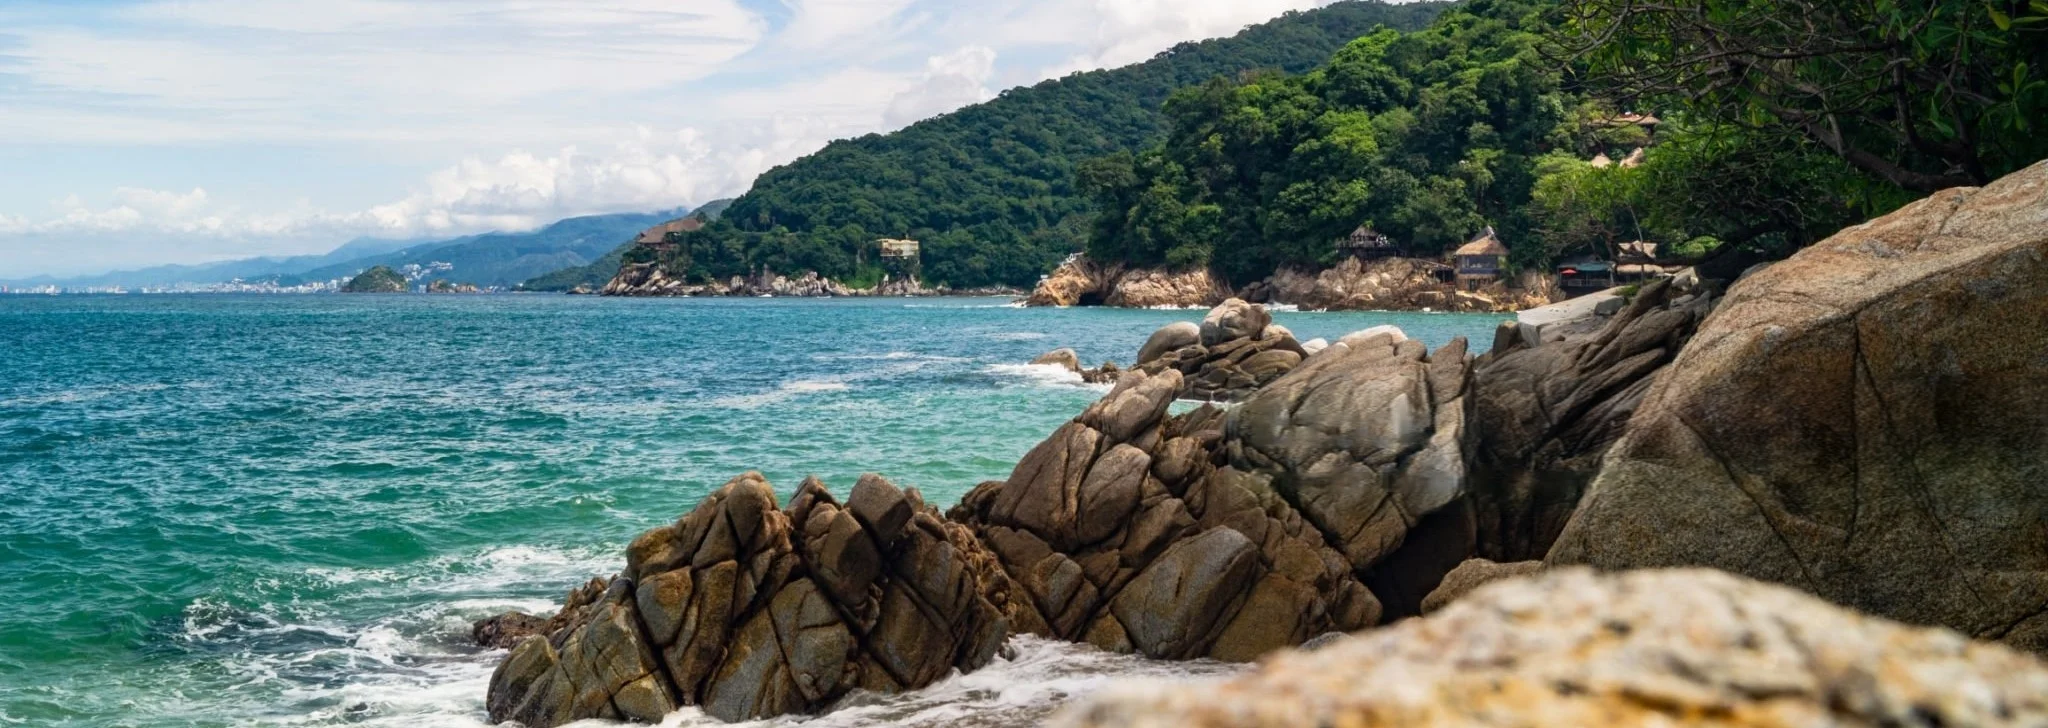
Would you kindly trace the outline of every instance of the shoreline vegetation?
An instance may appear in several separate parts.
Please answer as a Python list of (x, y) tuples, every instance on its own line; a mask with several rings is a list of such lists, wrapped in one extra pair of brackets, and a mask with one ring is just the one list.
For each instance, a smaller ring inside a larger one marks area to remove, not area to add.
[[(1576, 724), (1576, 717), (1628, 715), (1683, 722), (1698, 713), (1828, 716), (1878, 724), (1910, 714), (1941, 725), (2014, 725), (2047, 713), (2048, 664), (2022, 652), (2048, 650), (2043, 591), (2000, 586), (2040, 579), (2038, 446), (2048, 415), (2009, 403), (2048, 401), (2037, 322), (2048, 309), (2048, 161), (1984, 187), (1947, 190), (1774, 262), (1722, 277), (1700, 267), (1644, 284), (1623, 301), (1543, 323), (1503, 321), (1487, 354), (1471, 356), (1462, 338), (1432, 351), (1389, 326), (1300, 343), (1256, 304), (1226, 299), (1199, 324), (1173, 324), (1154, 334), (1109, 392), (1026, 454), (1006, 480), (981, 483), (948, 511), (876, 474), (862, 477), (843, 502), (813, 477), (782, 499), (758, 473), (739, 476), (677, 521), (645, 532), (628, 548), (626, 570), (577, 588), (551, 619), (513, 613), (478, 624), (478, 633), (513, 646), (489, 684), (489, 718), (548, 728), (588, 717), (654, 722), (686, 705), (727, 721), (826, 711), (859, 692), (901, 693), (989, 663), (1010, 634), (1030, 634), (1159, 659), (1265, 660), (1257, 671), (1215, 687), (1114, 688), (1060, 713), (1055, 725), (1330, 725), (1396, 715), (1403, 726), (1455, 714), (1483, 724)], [(1371, 669), (1392, 654), (1409, 667), (1387, 680), (1329, 679)], [(1478, 669), (1442, 661), (1450, 650), (1500, 656)], [(1172, 403), (1188, 398), (1237, 402), (1171, 414)], [(1670, 670), (1623, 669), (1648, 656)], [(1641, 701), (1650, 688), (1676, 691), (1669, 700)], [(1069, 351), (1039, 359), (1077, 369)]]

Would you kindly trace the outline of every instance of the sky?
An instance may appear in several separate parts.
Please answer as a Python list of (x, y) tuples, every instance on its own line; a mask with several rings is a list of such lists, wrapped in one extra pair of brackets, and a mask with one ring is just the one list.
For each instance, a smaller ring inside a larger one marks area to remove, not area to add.
[(742, 193), (758, 174), (842, 138), (885, 131), (993, 97), (998, 91), (1078, 71), (1137, 63), (1181, 41), (1229, 35), (1282, 13), (1327, 4), (1326, 0), (0, 0), (0, 278), (76, 275), (152, 265), (325, 252), (355, 237), (414, 239), (536, 227), (568, 216), (687, 207)]

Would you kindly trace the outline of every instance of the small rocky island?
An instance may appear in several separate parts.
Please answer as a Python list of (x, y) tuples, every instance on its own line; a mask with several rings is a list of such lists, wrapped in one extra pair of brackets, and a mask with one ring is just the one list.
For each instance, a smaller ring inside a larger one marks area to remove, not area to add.
[(408, 290), (408, 282), (406, 278), (388, 266), (379, 265), (370, 268), (346, 282), (339, 290), (344, 293), (402, 293)]
[[(915, 490), (868, 475), (841, 501), (813, 478), (782, 500), (758, 474), (739, 476), (675, 523), (657, 526), (632, 542), (623, 573), (576, 588), (551, 620), (512, 614), (478, 624), (478, 636), (514, 646), (489, 683), (488, 717), (548, 728), (587, 717), (652, 721), (685, 704), (727, 720), (827, 710), (856, 691), (906, 691), (991, 661), (1009, 634), (1034, 634), (1163, 659), (1266, 660), (1257, 671), (1218, 686), (1115, 689), (1069, 709), (1055, 722), (1068, 726), (1577, 725), (2035, 725), (2047, 719), (2048, 573), (2048, 458), (2048, 177), (2044, 162), (1983, 188), (1951, 189), (1839, 234), (1772, 266), (1736, 271), (1698, 269), (1646, 285), (1618, 305), (1573, 321), (1502, 324), (1484, 356), (1457, 340), (1433, 351), (1389, 327), (1304, 345), (1251, 302), (1225, 300), (1202, 325), (1162, 328), (1109, 392), (1025, 455), (1006, 480), (983, 483), (943, 516)], [(1236, 400), (1236, 406), (1169, 410), (1181, 398)]]

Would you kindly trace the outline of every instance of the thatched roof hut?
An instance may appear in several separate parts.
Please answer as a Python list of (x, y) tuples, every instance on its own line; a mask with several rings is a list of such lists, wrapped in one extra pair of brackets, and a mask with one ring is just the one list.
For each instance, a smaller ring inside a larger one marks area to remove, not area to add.
[(669, 244), (671, 234), (681, 234), (698, 231), (704, 226), (704, 221), (695, 217), (686, 217), (659, 224), (644, 231), (634, 240), (636, 244), (653, 247), (660, 247)]
[(1479, 236), (1457, 249), (1453, 254), (1459, 258), (1484, 256), (1496, 256), (1505, 257), (1509, 252), (1505, 245), (1500, 241), (1493, 227), (1487, 226)]

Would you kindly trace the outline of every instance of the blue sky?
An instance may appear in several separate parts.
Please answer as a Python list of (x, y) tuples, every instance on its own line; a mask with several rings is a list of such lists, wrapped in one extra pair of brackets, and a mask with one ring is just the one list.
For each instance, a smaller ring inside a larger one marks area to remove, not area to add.
[(1243, 26), (1330, 0), (518, 0), (201, 0), (79, 1), (0, 1), (0, 278), (76, 274), (147, 265), (322, 252), (354, 237), (439, 237), (493, 229), (526, 229), (571, 215), (672, 208), (739, 194), (760, 173), (843, 137), (888, 130), (991, 97), (999, 90), (1076, 71), (1138, 62), (1179, 41), (1232, 34)]

